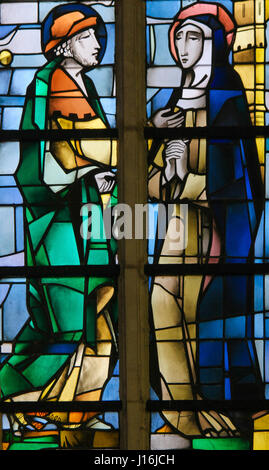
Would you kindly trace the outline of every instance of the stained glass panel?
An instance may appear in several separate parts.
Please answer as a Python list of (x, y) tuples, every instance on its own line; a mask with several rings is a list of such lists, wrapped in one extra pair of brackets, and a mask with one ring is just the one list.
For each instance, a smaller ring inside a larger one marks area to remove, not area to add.
[[(119, 402), (117, 274), (114, 269), (117, 263), (117, 244), (111, 233), (111, 212), (117, 201), (117, 154), (116, 121), (115, 48), (115, 14), (113, 1), (98, 0), (77, 3), (37, 1), (29, 2), (2, 2), (0, 6), (0, 97), (2, 134), (0, 148), (0, 216), (3, 223), (0, 230), (0, 264), (2, 268), (20, 268), (22, 277), (1, 279), (1, 367), (0, 372), (2, 401), (7, 404), (31, 402), (52, 405), (49, 411), (35, 408), (13, 414), (5, 413), (3, 423), (3, 444), (7, 450), (31, 450), (45, 448), (99, 447), (114, 448), (119, 446), (118, 409), (105, 408), (102, 403)], [(59, 410), (52, 404), (77, 402), (77, 409)], [(89, 408), (78, 409), (81, 402), (89, 403)], [(55, 272), (55, 267), (62, 268), (60, 275)], [(29, 277), (24, 269), (32, 271)], [(94, 411), (90, 404), (98, 405)]]
[[(267, 257), (267, 182), (267, 137), (253, 133), (255, 126), (265, 126), (267, 122), (267, 50), (266, 46), (268, 6), (266, 1), (213, 1), (147, 0), (146, 42), (147, 46), (147, 122), (149, 178), (148, 182), (149, 210), (156, 209), (149, 230), (148, 252), (150, 297), (151, 350), (151, 401), (166, 400), (169, 408), (152, 412), (151, 449), (179, 448), (206, 449), (267, 449), (267, 412), (258, 413), (236, 410), (222, 414), (219, 410), (203, 411), (203, 403), (239, 400), (253, 401), (268, 398), (267, 371), (268, 366), (266, 320), (267, 276), (254, 274)], [(188, 409), (180, 402), (188, 400), (197, 403)]]

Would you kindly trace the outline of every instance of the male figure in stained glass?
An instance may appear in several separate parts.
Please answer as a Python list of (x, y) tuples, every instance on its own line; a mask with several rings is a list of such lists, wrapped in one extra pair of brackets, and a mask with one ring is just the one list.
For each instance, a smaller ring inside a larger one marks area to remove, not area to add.
[[(30, 316), (29, 320), (17, 337), (13, 355), (3, 365), (1, 371), (1, 392), (3, 398), (12, 400), (89, 401), (101, 399), (105, 383), (109, 378), (115, 365), (117, 309), (114, 280), (108, 277), (96, 278), (82, 276), (76, 277), (29, 279), (27, 287), (27, 302)], [(110, 140), (83, 140), (74, 138), (69, 140), (45, 142), (23, 142), (21, 148), (21, 159), (16, 178), (25, 202), (25, 253), (27, 266), (64, 266), (107, 265), (115, 262), (116, 247), (113, 240), (107, 239), (102, 217), (104, 206), (116, 204), (116, 185), (115, 181), (116, 151), (115, 143)], [(36, 75), (28, 90), (20, 129), (60, 130), (71, 129), (107, 129), (109, 125), (93, 83), (85, 72), (98, 65), (104, 55), (107, 37), (105, 25), (96, 11), (84, 4), (73, 4), (59, 5), (51, 11), (42, 24), (42, 47), (48, 62)], [(46, 420), (55, 423), (62, 429), (90, 428), (109, 429), (106, 424), (95, 418), (96, 413), (55, 413), (46, 413)], [(101, 225), (88, 236), (88, 211), (84, 212), (83, 207), (90, 203), (95, 204), (99, 213), (97, 218)], [(20, 425), (35, 425), (34, 416), (27, 414), (20, 417)]]

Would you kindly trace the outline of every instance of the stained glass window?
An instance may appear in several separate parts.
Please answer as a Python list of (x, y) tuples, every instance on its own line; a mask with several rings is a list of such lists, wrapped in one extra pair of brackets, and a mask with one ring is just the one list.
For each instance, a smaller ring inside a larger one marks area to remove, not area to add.
[[(267, 140), (264, 135), (267, 118), (267, 52), (266, 43), (268, 12), (267, 2), (259, 1), (176, 1), (148, 0), (146, 29), (147, 47), (147, 126), (149, 175), (148, 186), (149, 203), (156, 208), (148, 245), (151, 339), (151, 449), (268, 449), (267, 412), (260, 408), (255, 411), (255, 404), (267, 397), (267, 370), (266, 293), (267, 277), (262, 264), (266, 257), (266, 176)], [(248, 405), (248, 409), (236, 408), (242, 402)], [(164, 216), (168, 222), (164, 229)]]
[[(0, 3), (0, 276), (0, 372), (3, 450), (116, 449), (126, 443), (132, 449), (137, 441), (150, 450), (268, 450), (268, 366), (267, 181), (268, 133), (267, 26), (269, 12), (266, 0), (134, 0), (130, 1), (96, 0), (77, 2), (32, 0)], [(146, 253), (134, 238), (141, 238), (140, 226), (123, 242), (111, 229), (117, 221), (124, 195), (135, 204), (145, 203), (148, 216)], [(142, 284), (148, 284), (148, 299), (144, 295)], [(146, 89), (141, 85), (146, 67)], [(125, 286), (118, 275), (122, 267)], [(147, 195), (141, 199), (147, 184)]]
[(3, 416), (3, 448), (9, 450), (28, 450), (58, 448), (117, 448), (119, 444), (119, 371), (118, 354), (117, 243), (107, 232), (112, 210), (117, 201), (117, 151), (115, 65), (115, 21), (114, 2), (100, 1), (75, 3), (34, 1), (30, 2), (2, 2), (0, 8), (0, 60), (1, 148), (0, 215), (2, 222), (0, 233), (0, 266), (8, 270), (1, 280), (1, 400), (7, 408)]

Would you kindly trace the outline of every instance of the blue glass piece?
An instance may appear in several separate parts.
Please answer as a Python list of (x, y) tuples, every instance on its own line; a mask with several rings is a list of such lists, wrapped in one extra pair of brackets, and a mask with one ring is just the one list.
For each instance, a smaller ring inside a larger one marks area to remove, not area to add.
[(118, 413), (114, 412), (108, 412), (104, 414), (104, 420), (105, 422), (110, 424), (116, 429), (120, 428), (119, 427), (119, 417)]
[(248, 205), (249, 215), (252, 231), (253, 234), (255, 229), (257, 225), (256, 226), (257, 221), (254, 207), (254, 203), (253, 202), (249, 202)]
[(264, 248), (263, 244), (264, 240), (264, 212), (263, 212), (258, 229), (257, 234), (255, 241), (255, 256), (262, 258), (264, 255)]
[(16, 183), (14, 177), (9, 175), (0, 175), (0, 187), (5, 186), (16, 186)]
[(234, 341), (229, 343), (230, 361), (231, 367), (242, 367), (251, 366), (251, 362), (250, 357), (249, 350), (245, 342), (241, 341)]
[(6, 207), (0, 207), (0, 220), (5, 222), (1, 224), (0, 233), (0, 256), (4, 256), (15, 253), (15, 248), (14, 225), (14, 208), (8, 206)]
[(225, 312), (227, 316), (231, 316), (237, 314), (241, 315), (246, 313), (247, 299), (247, 295), (248, 289), (247, 280), (245, 276), (232, 276), (225, 278), (225, 283), (224, 300), (229, 297), (229, 303), (225, 302)]
[(10, 284), (0, 284), (0, 306), (3, 303), (8, 293), (10, 286)]
[(172, 93), (173, 89), (169, 88), (163, 88), (157, 93), (155, 95), (152, 99), (152, 113), (154, 114), (157, 110), (161, 108), (165, 108), (167, 105), (167, 103)]
[(16, 30), (17, 26), (18, 25), (1, 25), (0, 28), (0, 38), (1, 40), (5, 38), (7, 36), (12, 32)]
[(155, 41), (156, 41), (155, 48), (154, 65), (164, 65), (166, 66), (171, 65), (175, 65), (175, 63), (170, 52), (169, 48), (168, 37), (168, 32), (171, 24), (164, 25), (154, 25)]
[(0, 106), (10, 106), (19, 107), (24, 105), (25, 99), (24, 97), (16, 96), (2, 96), (4, 97), (0, 97)]
[(204, 384), (215, 383), (219, 383), (222, 381), (223, 373), (223, 369), (219, 368), (200, 368), (200, 382)]
[(3, 111), (2, 129), (5, 130), (18, 130), (20, 125), (23, 108), (21, 107), (13, 107), (11, 108), (5, 108)]
[(113, 6), (112, 7), (103, 5), (102, 4), (98, 5), (96, 2), (93, 7), (96, 12), (99, 13), (105, 23), (109, 23), (112, 22), (112, 24), (115, 20), (115, 10)]
[(269, 319), (265, 319), (265, 336), (268, 340), (269, 336)]
[(151, 415), (151, 432), (155, 432), (156, 431), (164, 425), (165, 423), (161, 417), (159, 413), (153, 412)]
[(119, 375), (119, 362), (118, 360), (114, 369), (113, 375), (115, 376)]
[(119, 400), (119, 378), (117, 377), (113, 377), (108, 381), (107, 385), (106, 385), (102, 395), (102, 400), (106, 401), (109, 400)]
[(202, 322), (200, 325), (199, 330), (199, 334), (200, 338), (204, 339), (208, 338), (222, 338), (223, 336), (223, 320), (214, 320), (216, 321)]
[(112, 97), (114, 78), (114, 72), (112, 67), (108, 66), (99, 66), (90, 71), (87, 75), (92, 79), (96, 88), (99, 97)]
[(17, 207), (15, 208), (16, 226), (16, 251), (22, 251), (24, 248), (24, 243), (23, 218), (23, 208), (21, 207)]
[(264, 315), (262, 314), (255, 314), (254, 317), (254, 334), (255, 338), (263, 338), (264, 334)]
[(234, 170), (233, 157), (233, 146), (228, 144), (226, 146), (227, 158), (223, 159), (223, 145), (219, 144), (214, 145), (210, 145), (208, 149), (210, 165), (212, 170), (208, 177), (208, 181), (210, 192), (215, 192), (223, 189), (227, 190), (226, 186), (231, 184), (231, 175), (233, 175)]
[(222, 366), (223, 354), (222, 342), (220, 341), (201, 341), (200, 343), (199, 352), (200, 362), (199, 362), (202, 367), (205, 366)]
[(12, 72), (10, 71), (12, 70), (0, 70), (0, 93), (1, 95), (5, 95), (8, 94), (9, 86)]
[(248, 348), (251, 359), (253, 362), (254, 364), (256, 360), (256, 358), (254, 352), (253, 344), (252, 341), (248, 340)]
[(114, 98), (101, 98), (100, 101), (104, 110), (105, 114), (116, 115), (116, 99)]
[[(269, 349), (269, 341), (266, 340), (264, 343), (264, 357), (266, 358), (265, 361), (265, 368), (264, 366), (265, 372), (265, 381), (268, 382), (269, 382), (269, 369), (268, 365)], [(262, 341), (261, 343), (263, 343)]]
[(21, 204), (22, 202), (22, 197), (20, 192), (18, 188), (11, 188), (7, 187), (9, 188), (0, 188), (0, 204)]
[(234, 170), (235, 178), (238, 179), (243, 177), (242, 161), (241, 156), (240, 148), (239, 146), (235, 146), (234, 149)]
[(224, 370), (227, 371), (229, 370), (229, 360), (228, 351), (227, 342), (225, 342), (224, 345)]
[(225, 398), (226, 400), (230, 400), (231, 398), (231, 389), (230, 380), (229, 378), (225, 378)]
[(24, 68), (26, 69), (19, 69), (14, 71), (11, 82), (10, 94), (13, 95), (19, 95), (24, 96), (26, 93), (27, 88), (32, 81), (36, 72), (36, 69), (32, 68), (33, 69), (28, 69)]
[(244, 172), (245, 174), (245, 180), (246, 188), (247, 198), (251, 200), (253, 199), (252, 197), (252, 193), (249, 180), (248, 174), (245, 168)]
[(3, 176), (3, 174), (7, 175), (12, 174), (14, 173), (18, 165), (20, 156), (20, 152), (19, 143), (17, 142), (1, 142), (0, 145), (0, 172)]
[[(233, 90), (217, 89), (219, 90), (215, 90), (209, 91), (209, 102), (210, 106), (209, 113), (211, 120), (211, 124), (213, 123), (223, 105), (228, 99), (234, 97), (239, 96), (243, 93), (240, 91)], [(219, 83), (222, 75), (221, 74), (221, 70), (219, 70), (220, 74), (220, 76), (217, 81), (219, 85)], [(227, 88), (227, 83), (223, 83), (224, 88)], [(213, 83), (212, 86), (214, 86)]]
[(106, 24), (107, 34), (107, 44), (104, 56), (101, 63), (103, 65), (113, 65), (115, 62), (115, 25), (113, 24)]
[(200, 320), (204, 321), (218, 318), (222, 317), (223, 313), (223, 279), (220, 277), (216, 277), (210, 284), (207, 290), (207, 294), (203, 298), (200, 305), (199, 312)]
[(149, 27), (147, 24), (146, 29), (146, 54), (147, 64), (149, 65), (151, 62), (150, 44), (150, 42)]
[(230, 338), (244, 338), (246, 334), (246, 318), (242, 316), (240, 317), (230, 318), (225, 320), (225, 337)]
[(148, 0), (146, 4), (146, 15), (153, 18), (173, 18), (178, 12), (181, 6), (180, 1), (181, 0)]
[(12, 64), (13, 68), (26, 68), (24, 67), (31, 68), (38, 68), (43, 66), (46, 62), (46, 60), (43, 54), (14, 54)]
[[(269, 203), (267, 200), (265, 203), (265, 233), (267, 232), (269, 225)], [(268, 258), (269, 256), (269, 237), (267, 236), (265, 236), (265, 257)]]
[(57, 343), (55, 344), (49, 344), (44, 350), (44, 354), (71, 354), (76, 350), (77, 346), (77, 344), (75, 343)]
[[(228, 256), (235, 256), (239, 257), (248, 256), (249, 250), (251, 243), (251, 236), (249, 228), (247, 224), (248, 220), (248, 213), (246, 204), (243, 203), (239, 204), (236, 203), (228, 206), (226, 213), (226, 247)], [(233, 236), (236, 233), (238, 233), (238, 237)], [(233, 231), (228, 229), (233, 226)]]
[(4, 304), (3, 309), (3, 335), (5, 341), (11, 341), (17, 334), (23, 325), (29, 317), (26, 304), (26, 290), (24, 284), (14, 284), (11, 288), (8, 296)]
[(206, 399), (211, 400), (219, 400), (223, 399), (223, 390), (221, 385), (217, 385), (213, 384), (215, 385), (203, 385), (201, 386), (202, 394)]

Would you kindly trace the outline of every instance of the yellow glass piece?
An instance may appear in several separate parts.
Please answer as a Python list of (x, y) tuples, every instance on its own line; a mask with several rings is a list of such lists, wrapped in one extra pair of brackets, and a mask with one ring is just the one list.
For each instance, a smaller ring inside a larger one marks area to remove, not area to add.
[(255, 69), (253, 65), (249, 64), (241, 64), (239, 65), (235, 65), (234, 68), (239, 74), (240, 75), (243, 82), (245, 88), (248, 89), (254, 89), (255, 77)]
[(114, 293), (114, 287), (110, 286), (106, 286), (99, 288), (97, 292), (97, 313), (98, 313), (102, 310), (112, 297)]
[(254, 431), (259, 430), (268, 431), (269, 433), (269, 414), (267, 414), (263, 416), (256, 419), (254, 419)]
[(198, 299), (200, 291), (202, 281), (203, 277), (201, 276), (186, 276), (184, 279), (184, 292), (183, 309), (187, 319), (187, 321), (195, 321), (196, 317), (196, 312)]
[(188, 199), (193, 200), (197, 200), (205, 188), (206, 186), (206, 175), (199, 175), (191, 173), (187, 176), (187, 179), (184, 187), (184, 189), (181, 195), (181, 199), (187, 198)]
[(256, 138), (256, 142), (258, 154), (260, 163), (264, 163), (265, 155), (265, 142), (264, 138), (260, 137), (262, 138)]
[(264, 64), (257, 64), (256, 67), (256, 82), (260, 84), (263, 84), (265, 80), (265, 69)]
[(168, 387), (174, 400), (192, 400), (193, 398), (193, 394), (191, 389), (189, 385), (177, 384), (171, 384), (173, 385), (168, 385)]
[(253, 439), (253, 450), (269, 450), (269, 432), (264, 432), (258, 431), (260, 432), (254, 432)]
[(0, 61), (1, 65), (6, 66), (10, 65), (13, 59), (13, 55), (11, 51), (7, 50), (4, 50), (0, 52)]
[(79, 377), (80, 369), (79, 367), (75, 367), (72, 371), (66, 382), (66, 383), (59, 398), (59, 401), (72, 401), (74, 397), (75, 392)]
[(183, 335), (182, 328), (180, 327), (175, 327), (173, 328), (168, 328), (157, 330), (155, 331), (156, 335), (156, 339), (157, 341), (160, 340), (181, 340), (183, 339)]
[(206, 160), (207, 148), (207, 144), (206, 139), (201, 139), (199, 144), (199, 164), (198, 169), (199, 173), (204, 173), (206, 170)]
[(264, 63), (265, 57), (265, 52), (264, 48), (257, 48), (256, 51), (256, 60), (257, 62), (261, 62)]
[[(174, 297), (166, 291), (160, 286), (155, 284), (154, 287), (152, 297), (152, 307), (154, 312), (154, 316), (155, 328), (160, 329), (179, 325), (181, 314), (179, 307)], [(169, 315), (163, 314), (168, 311)]]
[(185, 344), (182, 342), (157, 342), (157, 346), (159, 362), (160, 372), (167, 382), (168, 383), (179, 383), (190, 384), (190, 377), (188, 364), (186, 360)]
[(94, 437), (93, 444), (93, 448), (103, 448), (101, 449), (110, 448), (115, 448), (119, 447), (119, 435), (118, 431), (96, 431)]
[[(92, 163), (97, 162), (107, 166), (117, 167), (117, 142), (111, 139), (103, 140), (91, 139), (93, 140), (81, 140), (77, 141), (71, 140), (70, 143), (64, 141), (62, 142), (53, 142), (51, 145), (52, 152), (57, 159), (61, 162), (64, 168), (69, 170), (77, 167), (76, 155), (78, 155), (82, 158), (91, 160)], [(95, 118), (89, 121), (75, 120), (60, 117), (55, 121), (52, 120), (51, 124), (53, 129), (57, 128), (70, 130), (71, 129), (92, 129), (96, 130), (101, 129), (106, 129), (106, 126), (100, 118)]]

